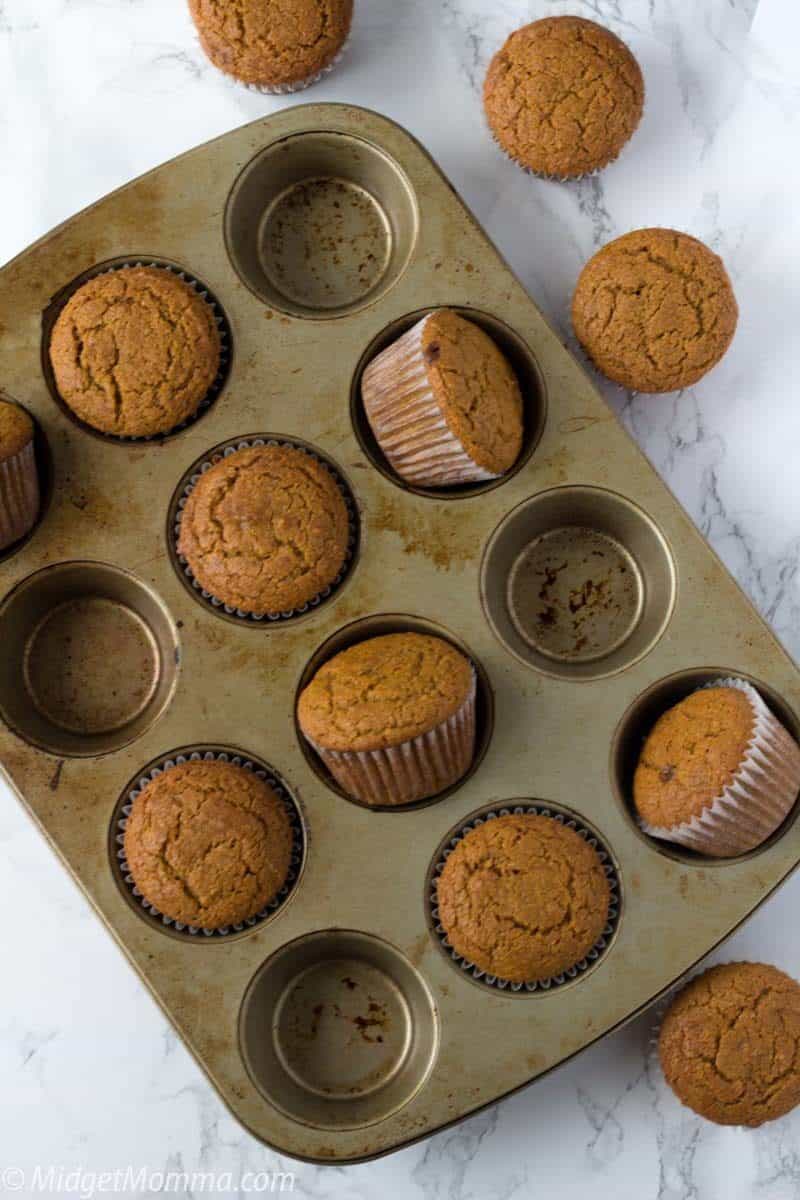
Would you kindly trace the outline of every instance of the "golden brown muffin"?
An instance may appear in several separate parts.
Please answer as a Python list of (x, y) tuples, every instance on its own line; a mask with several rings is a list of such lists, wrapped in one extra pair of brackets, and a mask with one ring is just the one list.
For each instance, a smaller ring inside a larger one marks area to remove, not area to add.
[(346, 562), (349, 528), (347, 506), (331, 473), (311, 455), (292, 447), (265, 445), (242, 449), (224, 458), (201, 476), (190, 494), (183, 511), (178, 548), (201, 586), (228, 606), (258, 615), (286, 612), (302, 607), (333, 582)]
[(347, 648), (325, 663), (303, 691), (298, 702), (298, 720), (304, 735), (317, 745), (334, 751), (365, 751), (397, 746), (437, 727), (455, 713), (467, 699), (473, 687), (473, 671), (469, 660), (449, 642), (434, 636), (415, 633), (395, 633), (372, 638)]
[(217, 68), (241, 82), (267, 89), (279, 89), (312, 81), (335, 60), (349, 34), (353, 6), (351, 0), (191, 0), (190, 9), (206, 55)]
[(718, 1124), (756, 1127), (787, 1114), (800, 1103), (800, 984), (771, 965), (741, 962), (714, 966), (690, 982), (671, 1003), (662, 1023), (659, 1038), (659, 1054), (664, 1076), (680, 1101), (702, 1116)]
[(33, 421), (25, 410), (18, 405), (0, 398), (0, 462), (10, 459), (21, 452), (33, 439), (34, 433)]
[(289, 874), (292, 846), (292, 825), (282, 800), (266, 782), (241, 766), (221, 761), (192, 761), (169, 768), (146, 784), (134, 802), (125, 832), (124, 850), (133, 880), (147, 901), (172, 920), (203, 929), (217, 929), (244, 922), (262, 911), (281, 889)]
[(491, 130), (503, 150), (521, 165), (541, 175), (562, 178), (575, 178), (603, 167), (615, 159), (638, 125), (643, 111), (644, 85), (639, 65), (625, 44), (607, 29), (591, 21), (570, 15), (539, 20), (514, 32), (491, 61), (484, 87), (484, 104)]
[(468, 832), (449, 855), (437, 883), (438, 914), (449, 943), (458, 954), (487, 973), (517, 983), (540, 981), (562, 973), (580, 962), (598, 941), (609, 918), (610, 886), (597, 852), (576, 832), (551, 817), (532, 814), (504, 815), (487, 821)]
[(633, 793), (635, 806), (641, 818), (651, 825), (666, 829), (690, 820), (696, 816), (731, 784), (741, 764), (754, 730), (754, 715), (752, 705), (745, 694), (732, 687), (711, 687), (694, 692), (662, 715), (646, 739), (634, 775)]
[(599, 371), (625, 388), (648, 393), (664, 393), (693, 385), (721, 360), (733, 339), (738, 319), (738, 306), (722, 260), (697, 239), (672, 229), (635, 230), (607, 244), (590, 259), (579, 276), (572, 303), (572, 318), (576, 336)]
[(189, 284), (167, 269), (156, 267), (133, 267), (100, 274), (80, 286), (64, 306), (54, 326), (50, 344), (50, 358), (58, 392), (66, 404), (85, 423), (105, 433), (125, 437), (149, 437), (170, 432), (193, 415), (208, 394), (220, 368), (221, 350), (220, 337), (212, 308)]

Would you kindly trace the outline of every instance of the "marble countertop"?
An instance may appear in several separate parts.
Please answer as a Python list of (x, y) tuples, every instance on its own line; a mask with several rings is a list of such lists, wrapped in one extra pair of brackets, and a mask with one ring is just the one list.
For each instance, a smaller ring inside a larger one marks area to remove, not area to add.
[[(797, 401), (800, 233), (798, 138), (800, 83), (784, 53), (795, 0), (483, 0), (358, 0), (354, 35), (343, 65), (314, 89), (287, 100), (251, 93), (220, 77), (201, 55), (183, 0), (0, 0), (0, 263), (87, 203), (177, 153), (287, 104), (315, 100), (350, 101), (380, 110), (409, 128), (429, 148), (565, 339), (571, 339), (567, 306), (579, 268), (596, 247), (633, 227), (667, 224), (693, 232), (724, 256), (742, 309), (739, 331), (729, 355), (707, 380), (680, 395), (641, 398), (607, 388), (608, 400), (789, 650), (800, 658), (800, 474), (786, 452), (800, 445), (800, 405)], [(534, 1088), (430, 1140), (373, 1164), (338, 1170), (281, 1162), (235, 1124), (28, 819), (0, 784), (0, 901), (4, 966), (0, 1003), (0, 1190), (32, 1196), (35, 1164), (55, 1167), (58, 1194), (78, 1197), (82, 1185), (70, 1173), (144, 1168), (152, 1185), (161, 1171), (217, 1171), (217, 1194), (239, 1195), (245, 1171), (292, 1170), (297, 1194), (346, 1200), (380, 1195), (390, 1200), (507, 1200), (511, 1197), (613, 1195), (622, 1200), (783, 1200), (800, 1195), (800, 1113), (754, 1133), (716, 1128), (683, 1111), (646, 1067), (651, 1018), (643, 1017)], [(600, 19), (625, 38), (642, 63), (647, 85), (646, 115), (631, 147), (602, 176), (566, 187), (532, 180), (501, 157), (481, 124), (480, 90), (487, 61), (510, 29), (538, 16), (566, 12)], [(781, 890), (717, 956), (765, 958), (800, 976), (800, 876)]]

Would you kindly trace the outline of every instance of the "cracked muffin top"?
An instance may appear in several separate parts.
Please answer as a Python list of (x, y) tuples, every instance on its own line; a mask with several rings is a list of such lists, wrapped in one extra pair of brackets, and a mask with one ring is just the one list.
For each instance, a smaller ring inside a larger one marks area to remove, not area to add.
[(464, 836), (449, 855), (436, 885), (440, 920), (449, 941), (458, 954), (487, 973), (512, 982), (523, 983), (546, 979), (564, 972), (582, 960), (599, 939), (607, 922), (610, 902), (609, 883), (598, 854), (577, 832), (551, 817), (534, 814), (510, 814), (485, 821)]
[(772, 965), (740, 962), (714, 966), (690, 982), (671, 1003), (661, 1025), (658, 1048), (665, 1079), (680, 1101), (705, 1118), (719, 1124), (755, 1127), (786, 1114), (800, 1103), (800, 984)]
[(600, 372), (627, 389), (660, 394), (695, 384), (723, 357), (733, 338), (738, 320), (738, 308), (729, 277), (720, 258), (699, 240), (675, 230), (658, 228), (633, 231), (609, 243), (594, 255), (582, 270), (573, 297), (572, 318), (576, 336)]
[(345, 649), (323, 665), (302, 693), (298, 703), (298, 721), (305, 736), (316, 745), (331, 751), (367, 751), (397, 746), (435, 728), (455, 714), (472, 693), (474, 674), (470, 661), (450, 643), (438, 637), (415, 633), (399, 633), (374, 637)]
[(301, 607), (334, 582), (347, 560), (349, 521), (346, 504), (331, 472), (308, 453), (290, 446), (264, 445), (238, 450), (224, 457), (201, 476), (186, 501), (181, 520), (178, 548), (201, 587), (230, 607), (258, 615), (287, 612)]
[(311, 79), (332, 63), (348, 36), (352, 18), (353, 0), (190, 0), (190, 9), (204, 50), (214, 66), (244, 83), (268, 88), (302, 83)]
[(124, 840), (125, 855), (135, 883), (150, 904), (175, 921), (205, 929), (217, 929), (243, 922), (264, 910), (286, 881), (291, 863), (292, 826), (283, 801), (266, 782), (244, 767), (221, 761), (192, 761), (169, 768), (146, 784), (134, 802), (127, 823)]
[(210, 390), (220, 368), (220, 338), (212, 308), (190, 285), (168, 269), (156, 267), (132, 267), (100, 274), (77, 288), (60, 313), (51, 334), (50, 358), (58, 392), (70, 409), (85, 423), (105, 433), (125, 437), (149, 437), (170, 432), (194, 414)]
[(589, 20), (563, 15), (536, 21), (512, 33), (490, 64), (484, 87), (484, 105), (491, 130), (503, 150), (521, 165), (540, 175), (574, 179), (611, 163), (636, 129), (643, 111), (644, 85), (639, 65), (625, 44), (607, 29)]
[(633, 791), (634, 804), (640, 817), (651, 826), (668, 829), (698, 816), (732, 782), (745, 756), (755, 725), (753, 706), (745, 694), (733, 687), (713, 687), (696, 691), (663, 714), (646, 739), (634, 774)]
[(32, 419), (25, 410), (15, 403), (0, 399), (0, 463), (15, 456), (30, 443), (34, 435), (34, 428)]

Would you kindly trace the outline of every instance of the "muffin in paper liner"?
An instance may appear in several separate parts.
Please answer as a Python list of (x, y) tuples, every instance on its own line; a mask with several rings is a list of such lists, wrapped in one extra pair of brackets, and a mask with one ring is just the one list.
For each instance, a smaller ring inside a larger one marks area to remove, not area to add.
[(753, 732), (734, 780), (697, 815), (688, 821), (670, 828), (656, 827), (640, 819), (641, 830), (653, 838), (681, 845), (705, 855), (722, 858), (733, 857), (757, 848), (777, 830), (796, 803), (800, 789), (800, 748), (772, 713), (756, 689), (748, 682), (734, 677), (709, 682), (705, 687), (732, 687), (743, 693), (751, 703), (754, 719)]
[[(287, 900), (298, 882), (305, 853), (305, 834), (300, 813), (285, 784), (267, 767), (245, 756), (225, 751), (206, 750), (166, 756), (137, 779), (136, 784), (126, 792), (118, 803), (113, 820), (113, 841), (116, 846), (114, 863), (118, 878), (143, 911), (166, 927), (190, 939), (202, 937), (219, 939), (254, 928), (273, 916)], [(147, 900), (136, 884), (129, 869), (124, 850), (125, 829), (133, 804), (146, 784), (158, 776), (176, 766), (199, 761), (214, 761), (227, 762), (252, 772), (270, 786), (282, 800), (291, 824), (292, 834), (291, 865), (285, 882), (267, 906), (254, 916), (241, 923), (215, 929), (208, 929), (187, 925), (168, 917)]]
[(288, 83), (270, 85), (244, 82), (230, 74), (223, 72), (235, 85), (256, 93), (267, 95), (288, 95), (302, 91), (320, 81), (338, 66), (349, 46), (351, 35), (349, 34), (332, 60), (319, 70), (304, 79)]
[[(519, 995), (548, 993), (584, 975), (609, 949), (618, 927), (621, 905), (620, 881), (610, 852), (597, 835), (570, 814), (548, 805), (526, 804), (510, 806), (499, 806), (474, 817), (458, 828), (435, 863), (431, 873), (428, 900), (430, 924), (439, 943), (451, 961), (474, 980), (484, 986), (498, 992)], [(459, 954), (451, 945), (439, 917), (437, 889), (438, 879), (451, 852), (466, 835), (486, 822), (502, 816), (523, 814), (545, 816), (555, 820), (573, 830), (589, 844), (598, 855), (609, 884), (609, 901), (608, 920), (599, 939), (584, 958), (562, 973), (548, 978), (518, 983), (489, 974)]]
[(305, 738), (337, 782), (350, 797), (370, 807), (398, 807), (431, 798), (456, 784), (470, 769), (475, 755), (477, 676), (473, 666), (469, 695), (452, 715), (429, 731), (394, 746), (376, 750), (340, 751), (326, 749), (304, 734)]
[(210, 307), (219, 336), (219, 363), (216, 376), (207, 394), (190, 416), (166, 432), (143, 436), (131, 436), (106, 432), (83, 421), (60, 396), (49, 360), (49, 343), (47, 348), (48, 368), (51, 374), (51, 389), (59, 404), (78, 425), (96, 435), (114, 442), (145, 445), (169, 438), (194, 424), (217, 400), (226, 382), (230, 367), (231, 349), (231, 335), (229, 323), (219, 302), (200, 280), (175, 265), (161, 260), (148, 258), (133, 258), (86, 273), (65, 295), (52, 325), (65, 305), (84, 283), (100, 276), (138, 267), (146, 267), (168, 271), (186, 283)]
[[(218, 610), (247, 624), (271, 624), (289, 621), (313, 611), (332, 595), (349, 575), (354, 559), (359, 536), (359, 529), (356, 502), (349, 488), (330, 461), (301, 444), (290, 439), (247, 438), (236, 441), (220, 452), (209, 454), (193, 471), (178, 500), (174, 520), (170, 526), (171, 548), (181, 571), (196, 594), (214, 610)], [(348, 543), (344, 562), (334, 579), (320, 592), (300, 607), (285, 612), (265, 613), (252, 613), (228, 605), (202, 587), (194, 575), (186, 559), (178, 550), (182, 514), (189, 496), (200, 477), (223, 459), (241, 450), (260, 446), (279, 446), (301, 451), (313, 458), (331, 474), (342, 496), (348, 513)]]
[(40, 492), (33, 436), (30, 441), (14, 455), (0, 462), (0, 553), (9, 548), (28, 534), (36, 522), (40, 509)]
[(445, 487), (489, 481), (501, 477), (475, 462), (449, 427), (441, 406), (429, 382), (423, 348), (422, 333), (427, 322), (434, 313), (425, 316), (395, 342), (377, 356), (364, 370), (362, 380), (362, 400), (366, 416), (378, 444), (393, 468), (400, 477), (415, 486)]

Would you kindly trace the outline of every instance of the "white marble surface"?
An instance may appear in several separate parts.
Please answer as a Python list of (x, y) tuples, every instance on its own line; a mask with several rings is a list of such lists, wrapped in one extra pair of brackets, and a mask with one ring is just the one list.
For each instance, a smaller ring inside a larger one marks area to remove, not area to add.
[[(292, 100), (347, 100), (379, 109), (407, 126), (426, 143), (566, 339), (570, 291), (584, 258), (612, 236), (649, 223), (674, 225), (702, 237), (724, 256), (742, 307), (740, 329), (730, 354), (708, 380), (682, 395), (648, 399), (609, 391), (611, 403), (794, 656), (800, 657), (800, 523), (798, 327), (800, 81), (779, 36), (796, 0), (762, 0), (753, 33), (754, 0), (356, 0), (357, 22), (345, 63), (321, 85)], [(0, 786), (0, 912), (4, 913), (0, 994), (0, 1165), (28, 1172), (27, 1196), (35, 1163), (96, 1171), (125, 1168), (220, 1171), (222, 1193), (236, 1195), (242, 1172), (274, 1169), (279, 1161), (235, 1125), (31, 824)], [(388, 1200), (501, 1200), (513, 1197), (613, 1195), (623, 1200), (786, 1200), (800, 1195), (800, 1114), (755, 1133), (717, 1129), (682, 1111), (645, 1070), (648, 1019), (642, 1019), (539, 1086), (443, 1135), (374, 1164), (344, 1170), (295, 1165), (297, 1193), (345, 1200), (382, 1195)], [(204, 62), (182, 0), (0, 0), (0, 262), (88, 202), (175, 154), (284, 104), (238, 88)], [(487, 59), (510, 29), (534, 17), (565, 11), (601, 19), (626, 38), (642, 63), (649, 92), (645, 117), (631, 148), (599, 178), (569, 187), (533, 181), (502, 158), (483, 129), (479, 97)], [(783, 889), (717, 957), (760, 956), (800, 975), (800, 877)], [(778, 30), (777, 50), (760, 46), (759, 30)], [(0, 1174), (0, 1194), (20, 1180)]]

